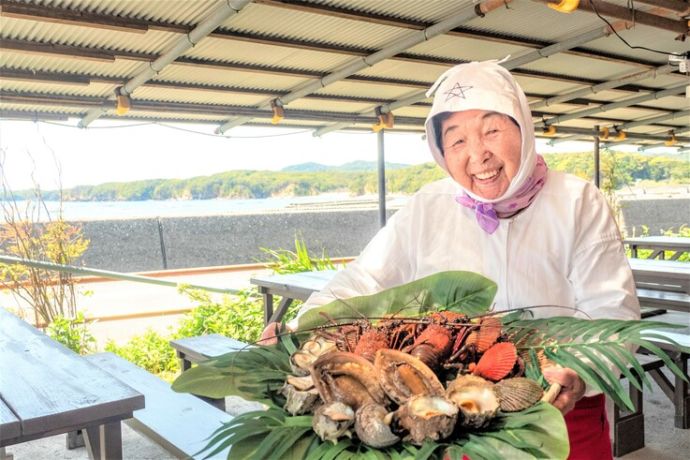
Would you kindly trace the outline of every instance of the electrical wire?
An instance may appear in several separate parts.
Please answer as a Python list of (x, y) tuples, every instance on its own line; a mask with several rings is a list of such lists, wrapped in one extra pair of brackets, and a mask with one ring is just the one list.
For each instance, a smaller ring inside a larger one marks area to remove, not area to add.
[[(605, 22), (616, 36), (627, 46), (632, 49), (640, 49), (668, 56), (668, 55), (672, 55), (681, 57), (687, 55), (683, 53), (671, 52), (663, 51), (641, 46), (632, 45), (625, 40), (616, 30), (610, 22), (599, 13), (596, 7), (594, 0), (589, 0), (589, 4), (590, 3), (594, 12), (601, 20)], [(628, 1), (629, 8), (631, 12), (633, 23), (635, 22), (635, 16), (636, 10), (634, 6), (633, 0)]]
[(298, 134), (302, 134), (311, 131), (310, 129), (306, 129), (287, 133), (274, 134), (268, 135), (244, 136), (226, 136), (222, 134), (206, 133), (176, 126), (169, 125), (164, 123), (154, 123), (160, 126), (168, 128), (185, 132), (203, 135), (213, 137), (231, 139), (255, 139), (268, 138), (288, 136)]

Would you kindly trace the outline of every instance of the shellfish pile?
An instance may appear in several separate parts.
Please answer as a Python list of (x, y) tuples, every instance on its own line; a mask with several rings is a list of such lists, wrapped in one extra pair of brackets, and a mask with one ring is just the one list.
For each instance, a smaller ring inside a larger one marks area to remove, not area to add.
[(315, 432), (322, 440), (336, 442), (340, 437), (355, 437), (372, 448), (384, 448), (401, 441), (421, 445), (426, 440), (441, 441), (459, 433), (486, 429), (500, 412), (515, 412), (529, 408), (541, 400), (543, 393), (540, 385), (524, 376), (524, 361), (503, 331), (500, 319), (494, 315), (471, 320), (459, 313), (439, 312), (416, 320), (384, 319), (373, 325), (366, 321), (316, 331), (291, 357), (293, 375), (288, 376), (281, 392), (286, 401), (284, 408), (293, 415), (313, 414), (312, 425)]

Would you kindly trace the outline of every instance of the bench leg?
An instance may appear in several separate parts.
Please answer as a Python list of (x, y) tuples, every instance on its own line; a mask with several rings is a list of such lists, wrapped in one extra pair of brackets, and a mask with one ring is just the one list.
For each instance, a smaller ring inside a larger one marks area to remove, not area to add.
[(270, 319), (273, 315), (273, 295), (269, 293), (263, 292), (264, 306), (264, 324), (266, 325), (269, 323)]
[(191, 368), (191, 361), (187, 359), (186, 355), (184, 352), (177, 350), (176, 353), (179, 363), (182, 372), (183, 372)]
[(634, 411), (628, 414), (622, 414), (621, 410), (618, 406), (614, 406), (614, 434), (613, 453), (616, 458), (645, 447), (644, 432), (643, 393), (628, 382), (630, 397), (635, 407)]
[(269, 322), (279, 322), (285, 314), (287, 310), (292, 303), (293, 299), (287, 297), (283, 297), (280, 302), (277, 310), (273, 314), (269, 320)]
[(13, 454), (7, 452), (5, 447), (0, 447), (0, 460), (13, 460)]
[(85, 442), (90, 459), (95, 460), (122, 460), (122, 446), (121, 423), (118, 421), (104, 424), (97, 427), (92, 427), (84, 430), (85, 438)]
[(78, 430), (67, 433), (66, 438), (66, 449), (71, 450), (85, 446), (82, 430)]
[(194, 395), (196, 396), (202, 400), (215, 407), (223, 411), (225, 411), (226, 407), (225, 402), (225, 398), (214, 398), (206, 397), (198, 395)]
[[(690, 395), (688, 382), (675, 375), (674, 397), (673, 400), (675, 408), (675, 427), (683, 429), (690, 428)], [(689, 356), (679, 352), (679, 359), (675, 361), (678, 366), (686, 377), (688, 376), (688, 358)]]

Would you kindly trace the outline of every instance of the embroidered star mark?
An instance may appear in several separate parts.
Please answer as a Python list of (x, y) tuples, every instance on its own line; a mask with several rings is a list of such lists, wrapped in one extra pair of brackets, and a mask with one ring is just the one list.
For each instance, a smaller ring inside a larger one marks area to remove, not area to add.
[(455, 85), (449, 90), (443, 93), (447, 95), (445, 102), (455, 97), (460, 97), (466, 99), (465, 92), (473, 87), (471, 86), (463, 86), (459, 83), (455, 83)]

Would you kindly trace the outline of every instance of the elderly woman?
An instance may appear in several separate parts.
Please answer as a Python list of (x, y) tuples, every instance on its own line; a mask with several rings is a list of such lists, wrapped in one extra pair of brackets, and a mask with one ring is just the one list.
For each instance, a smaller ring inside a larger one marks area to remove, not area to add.
[[(427, 140), (434, 159), (451, 177), (424, 186), (389, 222), (372, 240), (357, 259), (336, 275), (323, 291), (312, 296), (302, 310), (334, 300), (373, 293), (441, 271), (462, 270), (477, 272), (495, 281), (498, 286), (494, 307), (497, 311), (536, 305), (550, 305), (570, 308), (535, 308), (536, 316), (581, 315), (591, 318), (639, 319), (639, 306), (631, 273), (614, 220), (603, 196), (591, 183), (563, 173), (550, 171), (541, 156), (537, 155), (531, 114), (525, 94), (508, 71), (494, 62), (475, 62), (454, 67), (441, 76), (429, 93), (434, 93), (434, 102), (426, 122)], [(585, 384), (573, 370), (552, 368), (544, 372), (547, 379), (562, 384), (562, 391), (554, 403), (566, 416), (571, 445), (571, 458), (612, 458), (603, 394), (585, 397)]]

